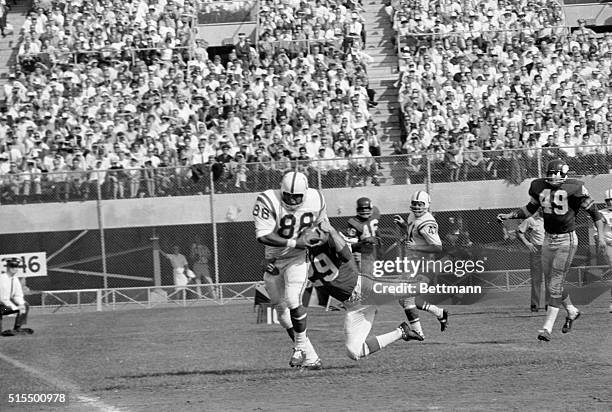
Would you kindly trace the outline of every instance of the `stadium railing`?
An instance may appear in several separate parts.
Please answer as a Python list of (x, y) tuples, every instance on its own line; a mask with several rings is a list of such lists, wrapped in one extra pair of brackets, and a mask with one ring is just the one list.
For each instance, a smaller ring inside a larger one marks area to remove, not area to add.
[[(197, 183), (193, 178), (194, 169), (190, 166), (179, 166), (151, 168), (93, 170), (73, 172), (69, 171), (36, 173), (8, 173), (0, 176), (0, 204), (17, 204), (154, 197), (185, 196), (208, 194), (260, 192), (264, 190), (277, 188), (284, 173), (289, 170), (299, 170), (307, 175), (310, 187), (321, 189), (382, 185), (425, 184), (428, 188), (437, 183), (456, 181), (504, 180), (517, 185), (526, 179), (541, 177), (547, 162), (555, 158), (565, 158), (574, 176), (612, 174), (612, 144), (602, 145), (523, 149), (503, 149), (484, 151), (481, 164), (473, 167), (466, 162), (451, 165), (446, 159), (444, 150), (436, 153), (404, 154), (358, 158), (339, 158), (251, 163), (217, 163), (218, 167), (203, 166), (203, 173)], [(572, 156), (567, 155), (567, 151), (577, 151), (596, 148), (597, 153)], [(463, 151), (464, 156), (471, 152)]]
[[(47, 51), (43, 51), (39, 53), (29, 53), (18, 56), (18, 61), (23, 65), (25, 60), (32, 60), (36, 63), (41, 63), (46, 66), (50, 66), (54, 64), (78, 64), (84, 61), (94, 58), (101, 60), (115, 60), (136, 62), (138, 58), (138, 53), (146, 51), (156, 50), (159, 51), (160, 47), (150, 48), (142, 48), (126, 47), (119, 49), (109, 47), (97, 50), (58, 50), (54, 55)], [(187, 46), (175, 46), (172, 50), (185, 50), (189, 52), (193, 51), (194, 47), (192, 44)]]
[[(217, 292), (217, 297), (211, 297), (205, 290), (206, 286), (191, 284), (183, 287), (171, 286), (161, 286), (95, 289), (65, 290), (51, 290), (38, 292), (41, 296), (39, 305), (33, 305), (42, 313), (73, 312), (104, 311), (113, 311), (127, 309), (147, 309), (167, 307), (187, 307), (199, 305), (224, 305), (236, 303), (255, 302), (255, 289), (262, 281), (242, 282), (220, 283), (213, 286)], [(484, 292), (511, 292), (530, 288), (530, 272), (527, 268), (516, 270), (502, 270), (473, 273), (457, 280), (456, 284), (479, 284)], [(596, 287), (604, 285), (612, 279), (612, 273), (607, 266), (579, 266), (571, 268), (567, 284), (574, 287), (592, 286)], [(594, 282), (588, 279), (588, 274), (595, 271), (601, 273), (601, 278)]]

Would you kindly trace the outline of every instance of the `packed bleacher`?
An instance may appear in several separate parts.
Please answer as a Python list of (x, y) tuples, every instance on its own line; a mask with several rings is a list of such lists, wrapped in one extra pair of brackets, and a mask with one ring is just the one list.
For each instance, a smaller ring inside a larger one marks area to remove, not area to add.
[(275, 184), (285, 170), (298, 167), (315, 180), (318, 170), (330, 175), (334, 185), (364, 184), (367, 179), (377, 185), (378, 170), (371, 154), (379, 155), (379, 139), (368, 110), (375, 103), (366, 82), (369, 57), (362, 51), (366, 32), (357, 2), (319, 1), (312, 5), (287, 1), (262, 1), (259, 45), (242, 33), (229, 56), (209, 55), (206, 42), (197, 36), (193, 18), (204, 2), (191, 1), (153, 0), (136, 2), (103, 1), (98, 3), (49, 1), (36, 3), (22, 29), (17, 66), (5, 86), (6, 111), (0, 120), (2, 191), (1, 203), (37, 198), (43, 200), (89, 199), (99, 190), (105, 198), (156, 196), (210, 192), (212, 174), (217, 192), (256, 190)]
[(608, 33), (598, 35), (580, 20), (578, 29), (571, 31), (564, 26), (563, 12), (559, 4), (553, 0), (489, 1), (437, 1), (429, 2), (393, 0), (385, 7), (396, 32), (400, 73), (398, 81), (402, 136), (394, 153), (410, 155), (413, 160), (408, 169), (402, 164), (395, 165), (394, 176), (400, 183), (418, 171), (426, 153), (432, 162), (433, 175), (447, 181), (474, 179), (503, 178), (519, 184), (526, 176), (537, 177), (538, 151), (541, 155), (540, 163), (559, 156), (566, 159), (572, 169), (582, 174), (608, 173), (612, 168), (612, 142), (609, 137), (612, 126), (610, 69), (612, 62), (612, 36)]
[(195, 17), (205, 2), (193, 0), (66, 2), (52, 1), (36, 2), (21, 30), (17, 64), (4, 87), (5, 110), (0, 116), (0, 202), (86, 200), (100, 195), (104, 198), (155, 197), (214, 192), (255, 191), (276, 186), (285, 171), (296, 168), (308, 175), (312, 187), (337, 187), (379, 184), (382, 165), (390, 165), (393, 183), (410, 183), (424, 178), (426, 160), (434, 163), (434, 180), (501, 178), (520, 181), (537, 167), (535, 152), (546, 149), (542, 156), (565, 156), (572, 161), (590, 160), (594, 172), (607, 172), (610, 165), (608, 97), (610, 66), (610, 36), (599, 37), (583, 26), (569, 37), (560, 26), (558, 6), (550, 2), (530, 2), (518, 7), (516, 2), (471, 2), (469, 11), (458, 6), (467, 2), (393, 2), (386, 9), (399, 35), (400, 77), (398, 83), (403, 135), (395, 145), (396, 157), (380, 158), (382, 136), (368, 109), (376, 105), (366, 72), (372, 59), (363, 51), (367, 34), (359, 3), (318, 0), (312, 3), (267, 0), (260, 3), (258, 37), (240, 34), (230, 55), (210, 55), (206, 41), (197, 32)]

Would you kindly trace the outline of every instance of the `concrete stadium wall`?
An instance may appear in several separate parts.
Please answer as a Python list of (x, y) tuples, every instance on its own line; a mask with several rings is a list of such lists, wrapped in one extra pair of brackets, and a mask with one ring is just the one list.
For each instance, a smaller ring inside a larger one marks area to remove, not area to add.
[[(187, 196), (181, 197), (105, 200), (101, 202), (103, 226), (108, 229), (120, 228), (204, 224), (210, 224), (210, 198), (206, 196)], [(97, 201), (23, 205), (0, 205), (0, 234), (71, 231), (98, 228)], [(517, 186), (501, 181), (439, 183), (432, 186), (432, 210), (436, 212), (463, 210), (510, 208), (524, 205), (528, 200), (527, 192), (530, 181), (526, 181)], [(355, 202), (358, 197), (369, 196), (379, 208), (382, 214), (405, 213), (408, 209), (409, 196), (416, 190), (425, 190), (425, 185), (404, 185), (400, 186), (365, 187), (322, 190), (327, 201), (329, 217), (342, 217), (354, 214)], [(216, 223), (251, 221), (251, 208), (258, 193), (218, 194), (214, 198), (215, 219)], [(597, 202), (603, 202), (603, 192), (612, 186), (612, 175), (601, 175), (593, 177), (584, 177), (583, 181)]]
[(213, 24), (199, 25), (198, 28), (197, 38), (205, 40), (210, 47), (223, 46), (236, 43), (238, 39), (238, 33), (244, 33), (253, 40), (255, 39), (256, 23), (254, 22), (245, 22), (241, 23), (225, 23)]
[(566, 4), (564, 6), (564, 10), (566, 17), (566, 24), (573, 27), (577, 27), (578, 25), (577, 20), (581, 18), (585, 20), (587, 25), (592, 26), (607, 26), (612, 25), (612, 3), (607, 2), (601, 3), (594, 2), (587, 4)]

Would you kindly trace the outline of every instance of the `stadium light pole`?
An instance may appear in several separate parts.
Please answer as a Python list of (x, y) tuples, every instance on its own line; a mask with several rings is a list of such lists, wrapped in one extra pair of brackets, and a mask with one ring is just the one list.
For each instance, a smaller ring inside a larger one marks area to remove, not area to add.
[[(98, 222), (100, 233), (101, 254), (102, 260), (103, 282), (104, 289), (108, 289), (107, 263), (106, 260), (105, 239), (104, 230), (104, 221), (102, 213), (101, 199), (102, 195), (100, 181), (100, 173), (98, 170), (97, 191), (97, 197), (96, 202), (97, 208)], [(105, 300), (107, 295), (105, 293)]]
[(221, 287), (219, 287), (219, 269), (218, 246), (217, 231), (215, 218), (214, 213), (214, 197), (215, 187), (213, 175), (212, 167), (209, 168), (210, 190), (209, 200), (210, 204), (210, 217), (212, 226), (213, 244), (213, 253), (215, 276), (215, 285), (217, 289), (217, 295), (218, 299), (223, 300), (223, 292)]

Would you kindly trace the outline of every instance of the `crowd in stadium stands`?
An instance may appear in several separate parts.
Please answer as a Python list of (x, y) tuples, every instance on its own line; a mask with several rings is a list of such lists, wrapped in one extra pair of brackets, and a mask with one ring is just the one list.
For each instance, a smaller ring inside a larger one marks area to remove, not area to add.
[[(542, 149), (542, 161), (558, 157), (564, 157), (573, 169), (583, 173), (607, 173), (612, 167), (612, 100), (610, 74), (612, 59), (612, 36), (608, 33), (599, 36), (579, 19), (579, 27), (571, 33), (565, 29), (561, 7), (553, 0), (523, 0), (422, 2), (409, 0), (392, 0), (386, 8), (399, 39), (398, 50), (400, 64), (399, 99), (401, 110), (402, 141), (395, 147), (395, 152), (412, 155), (416, 159), (411, 171), (419, 170), (422, 153), (430, 153), (436, 160), (433, 168), (446, 180), (466, 180), (473, 174), (483, 178), (501, 176), (515, 182), (523, 181), (525, 173), (537, 176), (537, 151)], [(395, 173), (401, 181), (406, 175)]]
[[(100, 190), (105, 198), (137, 197), (210, 192), (210, 169), (218, 192), (256, 190), (276, 185), (285, 170), (296, 167), (308, 174), (314, 186), (320, 169), (326, 176), (327, 187), (378, 183), (378, 166), (371, 156), (380, 154), (379, 134), (367, 108), (375, 105), (372, 91), (367, 88), (366, 67), (371, 58), (363, 52), (364, 26), (357, 3), (339, 1), (307, 3), (262, 1), (259, 46), (242, 33), (229, 56), (208, 55), (207, 44), (196, 36), (193, 19), (200, 4), (189, 0), (70, 2), (38, 1), (24, 23), (18, 56), (19, 64), (5, 86), (6, 112), (0, 115), (0, 175), (2, 179), (1, 203), (36, 198), (53, 200), (88, 199)], [(201, 176), (199, 183), (192, 182), (193, 169)]]
[[(276, 186), (284, 172), (295, 167), (307, 174), (313, 186), (332, 187), (379, 184), (381, 135), (368, 110), (377, 104), (368, 85), (367, 66), (373, 59), (364, 52), (366, 33), (359, 2), (335, 0), (308, 2), (261, 0), (258, 45), (242, 33), (229, 56), (212, 55), (194, 27), (201, 0), (175, 0), (72, 2), (49, 0), (36, 2), (21, 31), (18, 64), (4, 87), (6, 109), (0, 116), (0, 203), (20, 201), (84, 199), (96, 197), (99, 190), (105, 198), (126, 198), (211, 192), (211, 174), (217, 192), (254, 191)], [(550, 28), (559, 23), (560, 9), (551, 2), (499, 2), (446, 2), (394, 1), (386, 8), (400, 37), (400, 96), (403, 136), (394, 151), (408, 155), (393, 163), (392, 177), (402, 184), (424, 170), (422, 154), (430, 151), (442, 180), (508, 175), (519, 182), (524, 169), (534, 168), (535, 148), (546, 147), (545, 156), (567, 156), (569, 160), (586, 159), (591, 167), (603, 167), (612, 152), (607, 146), (612, 113), (608, 114), (610, 59), (609, 36), (597, 37), (583, 26), (568, 40), (564, 31)], [(517, 147), (534, 149), (521, 152), (507, 150)], [(570, 143), (579, 149), (565, 149)]]

